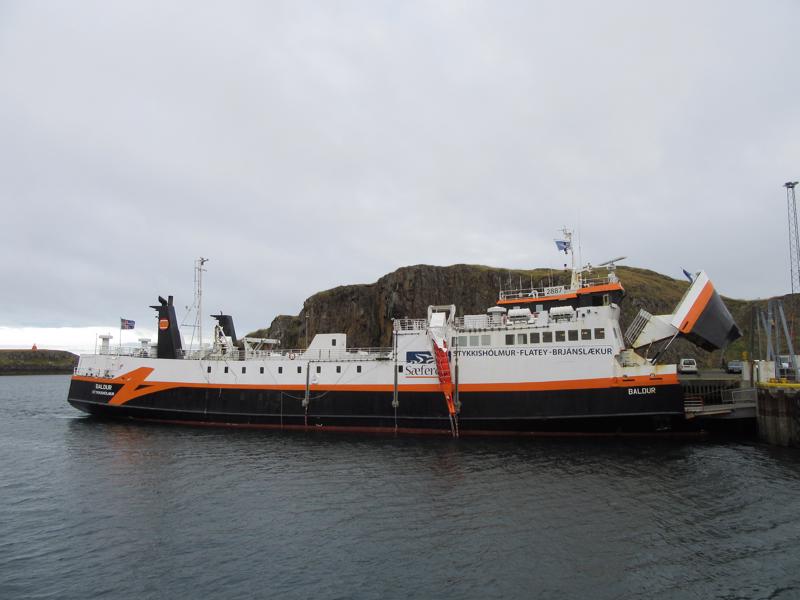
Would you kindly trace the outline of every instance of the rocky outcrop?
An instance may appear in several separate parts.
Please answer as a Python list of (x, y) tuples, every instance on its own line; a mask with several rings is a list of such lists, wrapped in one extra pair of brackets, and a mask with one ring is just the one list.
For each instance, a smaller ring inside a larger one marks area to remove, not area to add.
[(29, 374), (45, 374), (72, 373), (78, 362), (78, 356), (66, 351), (40, 349), (35, 350), (19, 349), (12, 350), (0, 350), (0, 375)]
[[(315, 294), (307, 299), (298, 316), (279, 315), (270, 326), (248, 335), (279, 338), (284, 349), (305, 347), (306, 333), (310, 341), (316, 333), (343, 332), (347, 334), (349, 347), (390, 346), (393, 318), (424, 318), (429, 304), (455, 304), (459, 315), (484, 313), (488, 307), (495, 305), (500, 288), (523, 286), (568, 283), (568, 272), (544, 269), (518, 270), (459, 264), (446, 267), (423, 265), (403, 267), (369, 284), (341, 286)], [(619, 267), (617, 273), (626, 290), (621, 319), (623, 330), (642, 307), (654, 315), (671, 313), (688, 287), (687, 280), (678, 280), (649, 270), (631, 267)], [(707, 366), (718, 366), (723, 358), (720, 352), (707, 353), (682, 340), (677, 340), (664, 359), (675, 360), (679, 357), (694, 357)], [(724, 299), (742, 329), (747, 331), (750, 321), (749, 312), (752, 302)], [(741, 340), (727, 351), (728, 358), (740, 358), (741, 352), (747, 348), (747, 340)]]

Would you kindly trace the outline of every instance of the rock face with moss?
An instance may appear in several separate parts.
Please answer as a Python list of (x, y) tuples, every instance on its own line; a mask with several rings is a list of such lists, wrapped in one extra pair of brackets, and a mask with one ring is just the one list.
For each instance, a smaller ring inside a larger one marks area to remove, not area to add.
[[(298, 316), (279, 315), (270, 326), (248, 335), (279, 338), (283, 348), (297, 348), (305, 346), (306, 332), (310, 341), (316, 333), (343, 332), (347, 334), (349, 347), (391, 346), (392, 318), (424, 318), (429, 304), (456, 304), (459, 315), (484, 313), (488, 307), (495, 305), (500, 287), (536, 286), (569, 284), (568, 272), (544, 269), (528, 270), (513, 270), (474, 265), (456, 265), (445, 267), (417, 265), (401, 268), (370, 284), (341, 286), (315, 294), (305, 301)], [(626, 291), (626, 297), (622, 304), (621, 324), (623, 331), (642, 307), (652, 314), (668, 314), (674, 310), (688, 286), (688, 281), (674, 279), (649, 270), (630, 267), (618, 267), (617, 273)], [(741, 358), (748, 345), (752, 306), (763, 306), (765, 301), (750, 302), (725, 298), (725, 302), (745, 336), (726, 350), (726, 359)], [(719, 366), (724, 358), (721, 352), (708, 353), (683, 340), (677, 340), (665, 356), (666, 361), (676, 361), (678, 357), (694, 357), (705, 366)], [(787, 308), (793, 305), (787, 297)]]
[(67, 351), (36, 349), (38, 350), (0, 350), (0, 375), (39, 374), (65, 374), (72, 373), (78, 362), (78, 356)]

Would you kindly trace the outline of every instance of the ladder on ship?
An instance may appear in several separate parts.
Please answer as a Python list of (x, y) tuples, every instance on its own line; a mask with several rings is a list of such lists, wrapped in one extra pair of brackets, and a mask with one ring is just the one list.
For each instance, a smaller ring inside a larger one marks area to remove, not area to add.
[[(444, 395), (449, 417), (451, 432), (454, 438), (459, 437), (457, 410), (453, 397), (454, 386), (452, 378), (446, 338), (447, 312), (434, 312), (430, 310), (441, 307), (431, 307), (429, 311), (428, 332), (431, 341), (435, 363), (441, 391)], [(455, 313), (454, 308), (452, 307), (451, 316)]]

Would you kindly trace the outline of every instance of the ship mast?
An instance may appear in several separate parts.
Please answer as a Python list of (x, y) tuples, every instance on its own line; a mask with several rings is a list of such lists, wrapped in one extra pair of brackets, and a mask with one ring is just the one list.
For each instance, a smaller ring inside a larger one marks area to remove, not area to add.
[(575, 259), (572, 239), (573, 237), (573, 231), (564, 227), (561, 230), (564, 244), (563, 247), (565, 253), (569, 254), (570, 258), (571, 279), (570, 288), (572, 289), (576, 289), (580, 288), (581, 281), (581, 274), (576, 270), (575, 263)]
[(195, 262), (194, 279), (196, 313), (195, 326), (198, 333), (200, 350), (202, 350), (203, 341), (202, 330), (202, 273), (206, 270), (202, 267), (209, 259), (200, 256)]

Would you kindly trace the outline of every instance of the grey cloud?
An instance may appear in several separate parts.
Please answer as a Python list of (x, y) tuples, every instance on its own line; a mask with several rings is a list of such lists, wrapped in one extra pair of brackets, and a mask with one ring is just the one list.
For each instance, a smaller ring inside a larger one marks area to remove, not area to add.
[(631, 264), (679, 276), (681, 267), (707, 269), (723, 293), (744, 298), (781, 293), (788, 289), (783, 181), (800, 176), (800, 113), (796, 101), (800, 85), (793, 77), (794, 31), (800, 10), (794, 3), (777, 3), (768, 10), (749, 3), (533, 3), (525, 2), (245, 3), (201, 7), (194, 3), (91, 3), (42, 5), (5, 3), (0, 26), (0, 187), (3, 208), (1, 325), (86, 325), (123, 316), (151, 319), (147, 306), (157, 294), (175, 293), (180, 305), (190, 303), (192, 260), (210, 255), (206, 307), (231, 311), (245, 330), (262, 325), (279, 312), (295, 312), (308, 294), (340, 284), (368, 282), (404, 264), (474, 262), (513, 267), (560, 265), (551, 241), (562, 224), (581, 228), (584, 259), (597, 262), (624, 253)]

